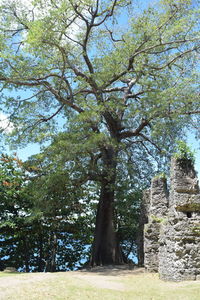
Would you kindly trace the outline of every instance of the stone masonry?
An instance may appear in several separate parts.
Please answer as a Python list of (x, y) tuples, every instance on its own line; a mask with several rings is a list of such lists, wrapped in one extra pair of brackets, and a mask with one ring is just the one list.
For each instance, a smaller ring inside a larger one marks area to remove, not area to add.
[(157, 177), (152, 180), (151, 185), (149, 196), (150, 196), (150, 204), (148, 210), (148, 223), (144, 227), (144, 254), (145, 252), (144, 259), (144, 264), (147, 270), (151, 272), (157, 272), (159, 264), (158, 263), (159, 241), (159, 236), (161, 224), (160, 221), (167, 213), (168, 205), (168, 195), (166, 179)]
[(147, 222), (148, 224), (148, 218), (150, 203), (150, 189), (147, 189), (143, 191), (143, 197), (140, 209), (139, 224), (138, 232), (137, 237), (137, 249), (138, 262), (138, 266), (143, 266), (144, 264), (144, 227)]
[[(190, 160), (180, 160), (172, 159), (171, 166), (170, 190), (168, 195), (166, 178), (161, 177), (157, 177), (152, 180), (149, 196), (148, 214), (147, 223), (144, 227), (144, 264), (146, 269), (151, 272), (159, 272), (160, 278), (166, 280), (178, 281), (185, 280), (193, 280), (200, 279), (200, 193), (197, 179), (193, 164)], [(144, 202), (148, 203), (147, 198)]]

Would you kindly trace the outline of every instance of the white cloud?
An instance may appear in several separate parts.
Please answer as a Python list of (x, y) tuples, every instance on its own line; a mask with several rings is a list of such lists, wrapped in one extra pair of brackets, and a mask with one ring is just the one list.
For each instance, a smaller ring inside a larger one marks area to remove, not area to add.
[(13, 131), (14, 127), (13, 123), (12, 123), (4, 113), (0, 113), (0, 129), (4, 131), (6, 133), (11, 133)]

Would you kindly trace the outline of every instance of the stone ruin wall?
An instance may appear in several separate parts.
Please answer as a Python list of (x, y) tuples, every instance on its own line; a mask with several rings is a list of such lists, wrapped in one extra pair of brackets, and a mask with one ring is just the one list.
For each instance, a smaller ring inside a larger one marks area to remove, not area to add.
[(197, 177), (193, 165), (190, 160), (180, 160), (172, 159), (171, 167), (170, 190), (168, 194), (166, 179), (157, 177), (152, 180), (151, 187), (148, 193), (149, 198), (144, 201), (148, 204), (146, 210), (146, 220), (147, 224), (144, 225), (144, 264), (147, 271), (154, 272), (159, 272), (160, 278), (166, 280), (180, 281), (181, 280), (193, 280), (200, 279), (200, 195)]
[(168, 194), (166, 180), (163, 178), (154, 178), (151, 183), (149, 198), (148, 223), (144, 227), (144, 242), (145, 240), (144, 247), (144, 263), (147, 270), (151, 272), (158, 272), (158, 263), (159, 241), (159, 236), (161, 224), (160, 221), (167, 213), (168, 203)]
[(147, 222), (148, 224), (148, 216), (150, 203), (149, 198), (150, 200), (150, 189), (147, 189), (143, 191), (143, 197), (140, 209), (139, 224), (137, 238), (137, 250), (138, 264), (139, 266), (143, 266), (144, 264), (144, 227)]

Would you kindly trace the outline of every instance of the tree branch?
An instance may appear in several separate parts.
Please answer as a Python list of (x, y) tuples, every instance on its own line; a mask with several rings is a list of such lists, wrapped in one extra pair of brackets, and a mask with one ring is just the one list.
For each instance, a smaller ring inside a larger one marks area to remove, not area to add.
[(119, 136), (120, 140), (131, 137), (138, 136), (140, 135), (142, 130), (147, 126), (149, 126), (149, 120), (145, 119), (142, 119), (140, 125), (133, 131), (125, 131), (120, 133)]
[[(107, 10), (107, 12), (104, 18), (99, 22), (94, 24), (95, 25), (92, 25), (97, 27), (103, 24), (106, 20), (108, 18), (112, 16), (113, 16), (114, 10), (117, 4), (117, 0), (114, 0), (113, 5), (112, 3), (111, 10), (109, 11)], [(105, 13), (106, 11), (104, 11), (100, 13), (96, 16), (99, 17)]]
[(123, 39), (116, 39), (113, 37), (113, 33), (110, 29), (109, 31), (109, 28), (105, 25), (107, 31), (109, 32), (111, 40), (114, 42), (124, 42), (126, 41), (122, 38)]
[(150, 143), (156, 148), (160, 151), (158, 152), (162, 152), (162, 149), (154, 142), (148, 137), (145, 135), (141, 133), (139, 133), (139, 137), (140, 136)]
[[(102, 86), (101, 88), (104, 89), (111, 85), (113, 83), (117, 81), (117, 80), (125, 75), (132, 69), (134, 60), (137, 56), (144, 53), (148, 53), (149, 50), (156, 49), (156, 48), (170, 45), (175, 44), (184, 44), (190, 42), (196, 41), (198, 40), (196, 37), (195, 39), (191, 39), (185, 40), (187, 39), (181, 40), (176, 40), (168, 42), (163, 43), (159, 42), (160, 43), (143, 49), (141, 49), (148, 40), (143, 41), (140, 46), (136, 49), (134, 54), (129, 58), (127, 67), (125, 70), (118, 74), (115, 74), (112, 79), (103, 85)], [(159, 70), (164, 68), (171, 64), (179, 58), (180, 58), (187, 54), (196, 50), (197, 51), (200, 47), (195, 47), (191, 49), (184, 52), (180, 54), (175, 58), (165, 65), (159, 68), (155, 68), (153, 69)], [(159, 53), (164, 53), (168, 50), (164, 49)]]
[(61, 111), (65, 104), (64, 104), (62, 105), (61, 105), (57, 111), (49, 117), (47, 118), (43, 118), (41, 120), (40, 118), (41, 122), (46, 122), (52, 119)]
[(152, 69), (157, 70), (161, 70), (169, 66), (174, 63), (174, 62), (180, 58), (181, 58), (187, 54), (192, 52), (198, 49), (199, 48), (195, 47), (193, 48), (188, 50), (184, 52), (183, 52), (172, 59), (167, 63), (159, 67), (151, 67)]

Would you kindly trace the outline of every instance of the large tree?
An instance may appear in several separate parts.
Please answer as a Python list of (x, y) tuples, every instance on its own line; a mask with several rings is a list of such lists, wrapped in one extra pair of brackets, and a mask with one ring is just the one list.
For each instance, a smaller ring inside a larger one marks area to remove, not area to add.
[[(193, 2), (188, 0), (159, 1), (154, 7), (149, 7), (141, 1), (138, 8), (134, 1), (120, 0), (107, 1), (93, 0), (62, 0), (56, 1), (36, 0), (27, 6), (17, 1), (2, 1), (1, 14), (1, 61), (0, 81), (2, 94), (1, 98), (3, 110), (10, 115), (10, 119), (13, 124), (13, 142), (47, 141), (56, 135), (55, 130), (64, 132), (57, 137), (66, 136), (60, 139), (60, 150), (74, 159), (79, 168), (80, 180), (95, 181), (100, 185), (100, 192), (96, 220), (96, 225), (91, 264), (123, 263), (123, 257), (116, 234), (114, 219), (114, 209), (118, 175), (120, 171), (120, 163), (125, 160), (134, 164), (140, 150), (151, 156), (152, 145), (158, 151), (169, 150), (176, 137), (184, 126), (186, 117), (199, 112), (199, 102), (197, 88), (198, 73), (196, 63), (199, 47), (198, 11)], [(133, 159), (129, 160), (131, 154)]]

